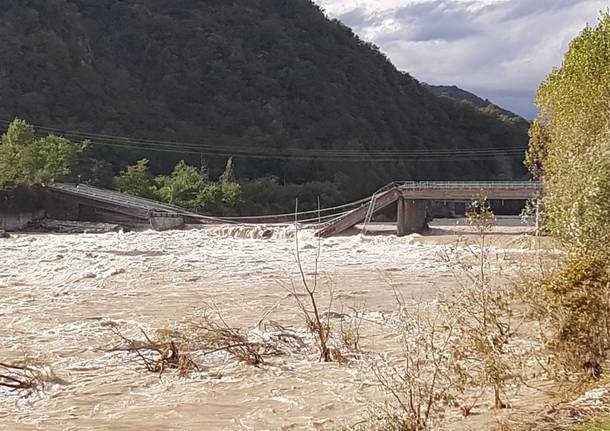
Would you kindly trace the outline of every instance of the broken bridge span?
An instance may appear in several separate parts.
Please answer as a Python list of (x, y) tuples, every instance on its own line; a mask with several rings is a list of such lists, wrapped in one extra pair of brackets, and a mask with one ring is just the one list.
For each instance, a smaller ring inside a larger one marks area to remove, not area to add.
[[(85, 185), (79, 185), (55, 183), (46, 187), (51, 195), (69, 199), (78, 209), (75, 214), (72, 210), (72, 217), (81, 220), (93, 219), (97, 220), (110, 218), (125, 217), (133, 221), (148, 223), (153, 227), (176, 228), (185, 223), (222, 224), (285, 224), (297, 222), (314, 228), (318, 236), (327, 237), (339, 234), (361, 223), (366, 227), (376, 214), (395, 204), (397, 209), (397, 232), (399, 236), (423, 231), (427, 222), (427, 201), (468, 201), (482, 197), (501, 200), (527, 200), (536, 199), (542, 192), (542, 183), (530, 181), (473, 182), (396, 182), (388, 184), (369, 197), (358, 201), (330, 208), (286, 214), (243, 217), (214, 217), (200, 214), (172, 205), (164, 204), (153, 200), (129, 196), (113, 191)], [(66, 214), (62, 218), (69, 218)]]

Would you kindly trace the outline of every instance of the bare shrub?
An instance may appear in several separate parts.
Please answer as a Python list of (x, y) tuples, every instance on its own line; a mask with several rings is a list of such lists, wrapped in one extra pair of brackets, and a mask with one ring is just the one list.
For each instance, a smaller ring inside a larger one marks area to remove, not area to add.
[(361, 342), (361, 329), (363, 322), (363, 317), (362, 312), (355, 307), (350, 307), (351, 315), (341, 313), (340, 318), (338, 332), (338, 337), (342, 346), (346, 351), (356, 355), (362, 353)]
[(7, 388), (14, 391), (18, 391), (22, 390), (27, 391), (33, 391), (37, 386), (38, 381), (35, 370), (24, 365), (17, 365), (0, 363), (0, 386)]
[(193, 360), (187, 343), (178, 340), (173, 331), (163, 330), (156, 331), (155, 335), (151, 338), (144, 330), (139, 329), (143, 339), (136, 339), (125, 336), (117, 324), (112, 322), (105, 324), (111, 332), (123, 342), (121, 346), (113, 348), (110, 351), (126, 351), (136, 355), (139, 363), (143, 365), (147, 371), (154, 373), (162, 373), (167, 370), (177, 370), (181, 376), (187, 375), (194, 370), (199, 370), (198, 366)]
[(399, 316), (402, 351), (399, 358), (391, 359), (382, 356), (372, 363), (370, 370), (388, 398), (383, 404), (379, 403), (372, 405), (370, 414), (365, 421), (351, 428), (357, 430), (377, 430), (416, 431), (432, 429), (444, 418), (448, 407), (454, 405), (459, 390), (451, 374), (451, 365), (450, 344), (453, 339), (456, 321), (454, 316), (443, 314), (439, 303), (407, 305), (397, 296), (399, 303)]
[(580, 381), (598, 377), (602, 374), (610, 349), (610, 274), (607, 261), (585, 256), (570, 256), (563, 260), (555, 262), (555, 267), (550, 269), (542, 268), (522, 286), (522, 294), (529, 306), (533, 316), (539, 320), (542, 328), (542, 339), (549, 355), (550, 369), (552, 376), (563, 381)]
[(265, 363), (262, 354), (277, 351), (269, 343), (257, 342), (249, 340), (248, 335), (243, 333), (241, 329), (229, 325), (217, 307), (214, 304), (212, 307), (204, 310), (203, 316), (188, 323), (189, 342), (193, 344), (203, 351), (205, 355), (221, 351), (225, 351), (241, 361), (250, 365), (258, 366)]
[(65, 383), (55, 375), (49, 365), (26, 357), (21, 363), (0, 363), (0, 387), (2, 387), (26, 397), (37, 391), (44, 391), (47, 383)]
[[(298, 198), (295, 205), (295, 247), (293, 255), (300, 278), (300, 283), (298, 286), (291, 278), (290, 285), (287, 289), (296, 302), (304, 318), (307, 329), (312, 333), (316, 335), (318, 347), (320, 352), (320, 360), (325, 362), (342, 361), (345, 359), (338, 349), (333, 349), (330, 342), (331, 336), (331, 332), (330, 317), (333, 313), (332, 309), (334, 298), (334, 291), (332, 283), (327, 283), (329, 296), (328, 305), (324, 319), (323, 314), (320, 308), (318, 295), (320, 286), (319, 264), (321, 249), (321, 237), (317, 236), (317, 245), (315, 253), (313, 273), (310, 279), (308, 278), (302, 262), (299, 240), (298, 209)], [(301, 299), (303, 297), (307, 298), (305, 300)]]
[(315, 337), (317, 348), (320, 353), (320, 360), (326, 362), (346, 362), (362, 353), (361, 342), (361, 328), (364, 320), (362, 311), (355, 307), (350, 307), (349, 313), (343, 313), (343, 305), (335, 306), (336, 300), (333, 280), (328, 279), (323, 282), (327, 289), (328, 299), (327, 306), (322, 309), (320, 305), (319, 289), (322, 284), (317, 273), (312, 276), (315, 281), (308, 281), (301, 267), (301, 284), (297, 285), (291, 278), (288, 286), (282, 285), (295, 301), (303, 317), (307, 331)]
[(259, 321), (257, 328), (274, 328), (275, 332), (269, 333), (264, 337), (260, 334), (253, 336), (247, 331), (232, 326), (227, 322), (218, 308), (213, 304), (207, 304), (197, 315), (189, 317), (173, 328), (157, 329), (151, 337), (145, 330), (139, 329), (141, 338), (128, 337), (118, 324), (111, 322), (104, 324), (121, 341), (121, 345), (114, 347), (110, 351), (125, 351), (136, 355), (136, 360), (149, 372), (162, 373), (166, 370), (176, 370), (182, 377), (194, 371), (201, 371), (201, 358), (220, 352), (225, 352), (244, 363), (255, 366), (264, 365), (264, 355), (280, 355), (288, 353), (295, 344), (303, 346), (304, 340), (274, 322)]
[(445, 259), (454, 269), (455, 278), (459, 284), (458, 293), (444, 306), (445, 312), (456, 316), (454, 335), (450, 341), (451, 368), (462, 391), (462, 414), (468, 415), (489, 388), (493, 393), (493, 405), (496, 409), (508, 407), (502, 399), (508, 385), (517, 385), (521, 382), (523, 355), (514, 342), (521, 321), (516, 319), (512, 306), (515, 300), (515, 296), (510, 284), (505, 281), (495, 282), (498, 277), (491, 265), (488, 233), (494, 227), (495, 217), (486, 198), (472, 201), (467, 219), (477, 236), (476, 246), (456, 247), (445, 255)]
[(401, 360), (396, 363), (382, 358), (375, 362), (371, 372), (389, 397), (385, 404), (374, 406), (373, 411), (365, 423), (358, 425), (355, 429), (405, 430), (410, 431), (431, 429), (439, 424), (448, 408), (459, 406), (463, 415), (468, 416), (487, 391), (493, 392), (493, 406), (500, 409), (508, 405), (501, 399), (509, 385), (518, 386), (522, 379), (523, 353), (514, 340), (520, 323), (516, 318), (512, 308), (514, 296), (509, 283), (497, 283), (493, 273), (488, 234), (493, 226), (494, 216), (485, 198), (472, 203), (468, 219), (477, 236), (476, 245), (455, 245), (442, 256), (453, 270), (458, 287), (453, 295), (427, 304), (418, 304), (408, 307), (398, 293), (400, 330), (402, 342)]

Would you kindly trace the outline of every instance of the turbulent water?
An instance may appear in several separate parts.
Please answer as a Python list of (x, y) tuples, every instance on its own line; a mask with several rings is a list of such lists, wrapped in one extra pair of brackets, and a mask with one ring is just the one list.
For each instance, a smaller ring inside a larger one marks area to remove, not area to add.
[[(292, 228), (276, 229), (262, 227), (236, 228), (231, 226), (160, 233), (151, 231), (94, 235), (22, 234), (0, 241), (0, 362), (19, 362), (26, 356), (30, 362), (49, 366), (53, 374), (43, 389), (27, 397), (0, 388), (0, 429), (88, 430), (315, 429), (359, 418), (372, 398), (378, 397), (375, 385), (357, 364), (324, 364), (317, 361), (316, 349), (268, 358), (265, 366), (248, 366), (223, 353), (206, 357), (203, 369), (184, 378), (170, 371), (161, 375), (146, 372), (128, 352), (111, 351), (118, 341), (108, 329), (110, 323), (121, 325), (137, 337), (139, 327), (149, 332), (157, 328), (171, 328), (199, 314), (204, 304), (215, 304), (230, 324), (250, 331), (262, 317), (305, 334), (303, 320), (290, 292), (291, 279), (298, 283), (299, 275), (295, 261), (295, 240)], [(362, 331), (364, 349), (374, 353), (393, 349), (395, 339), (384, 325), (395, 310), (394, 289), (409, 298), (428, 299), (453, 285), (451, 270), (438, 256), (446, 246), (422, 243), (420, 236), (351, 236), (318, 240), (307, 231), (298, 233), (304, 270), (311, 278), (319, 248), (319, 269), (326, 283), (320, 291), (321, 302), (328, 300), (327, 285), (334, 285), (335, 309), (348, 313), (355, 306), (365, 315)]]

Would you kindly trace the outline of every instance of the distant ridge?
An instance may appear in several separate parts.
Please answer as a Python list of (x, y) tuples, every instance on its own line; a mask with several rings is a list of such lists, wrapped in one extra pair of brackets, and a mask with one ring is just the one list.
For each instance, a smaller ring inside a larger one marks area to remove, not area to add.
[(483, 99), (475, 94), (462, 89), (454, 85), (449, 86), (447, 85), (434, 85), (424, 84), (434, 95), (451, 99), (459, 103), (468, 103), (478, 108), (482, 109), (494, 107), (503, 115), (511, 119), (516, 119), (526, 121), (523, 117), (499, 106), (487, 99)]

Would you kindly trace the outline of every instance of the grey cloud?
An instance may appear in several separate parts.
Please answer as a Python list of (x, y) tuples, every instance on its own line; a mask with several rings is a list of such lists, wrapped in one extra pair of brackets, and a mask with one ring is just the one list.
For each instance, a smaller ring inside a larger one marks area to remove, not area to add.
[(360, 17), (367, 16), (366, 20), (361, 21), (353, 20), (353, 24), (358, 28), (369, 27), (379, 24), (389, 19), (401, 25), (398, 30), (382, 35), (378, 38), (379, 42), (397, 40), (418, 42), (433, 41), (453, 41), (479, 34), (479, 31), (471, 21), (472, 13), (467, 7), (471, 2), (456, 4), (455, 0), (435, 0), (422, 3), (417, 3), (390, 10), (383, 13), (371, 14), (366, 14), (360, 9)]
[(360, 1), (358, 7), (349, 8), (353, 0), (318, 0), (324, 5), (340, 6), (343, 13), (338, 17), (363, 38), (377, 44), (398, 68), (406, 71), (419, 80), (434, 84), (452, 84), (471, 89), (481, 97), (487, 98), (504, 107), (531, 118), (535, 112), (533, 101), (536, 88), (552, 68), (560, 64), (568, 43), (588, 23), (594, 24), (600, 11), (607, 8), (607, 0), (406, 0), (402, 3), (392, 0)]
[(475, 25), (470, 20), (471, 14), (465, 7), (457, 7), (453, 1), (438, 0), (432, 2), (416, 4), (398, 9), (393, 12), (394, 18), (398, 21), (405, 24), (411, 31), (411, 36), (410, 40), (418, 42), (438, 40), (443, 41), (453, 41), (478, 34), (479, 32)]
[(591, 3), (590, 1), (584, 0), (580, 2), (572, 0), (537, 0), (533, 1), (519, 1), (512, 5), (508, 3), (502, 3), (497, 6), (505, 9), (505, 13), (502, 19), (504, 21), (510, 21), (533, 15), (555, 12), (561, 9), (567, 9), (577, 7), (581, 4)]
[(366, 26), (372, 26), (378, 24), (378, 21), (375, 19), (376, 15), (366, 11), (364, 8), (357, 8), (338, 16), (338, 19), (346, 25), (357, 31), (359, 29)]
[(465, 1), (457, 2), (454, 0), (430, 0), (426, 2), (415, 3), (397, 8), (395, 10), (396, 17), (413, 16), (438, 16), (442, 14), (450, 14), (460, 16), (465, 16), (472, 15), (472, 8), (481, 4), (474, 1)]

